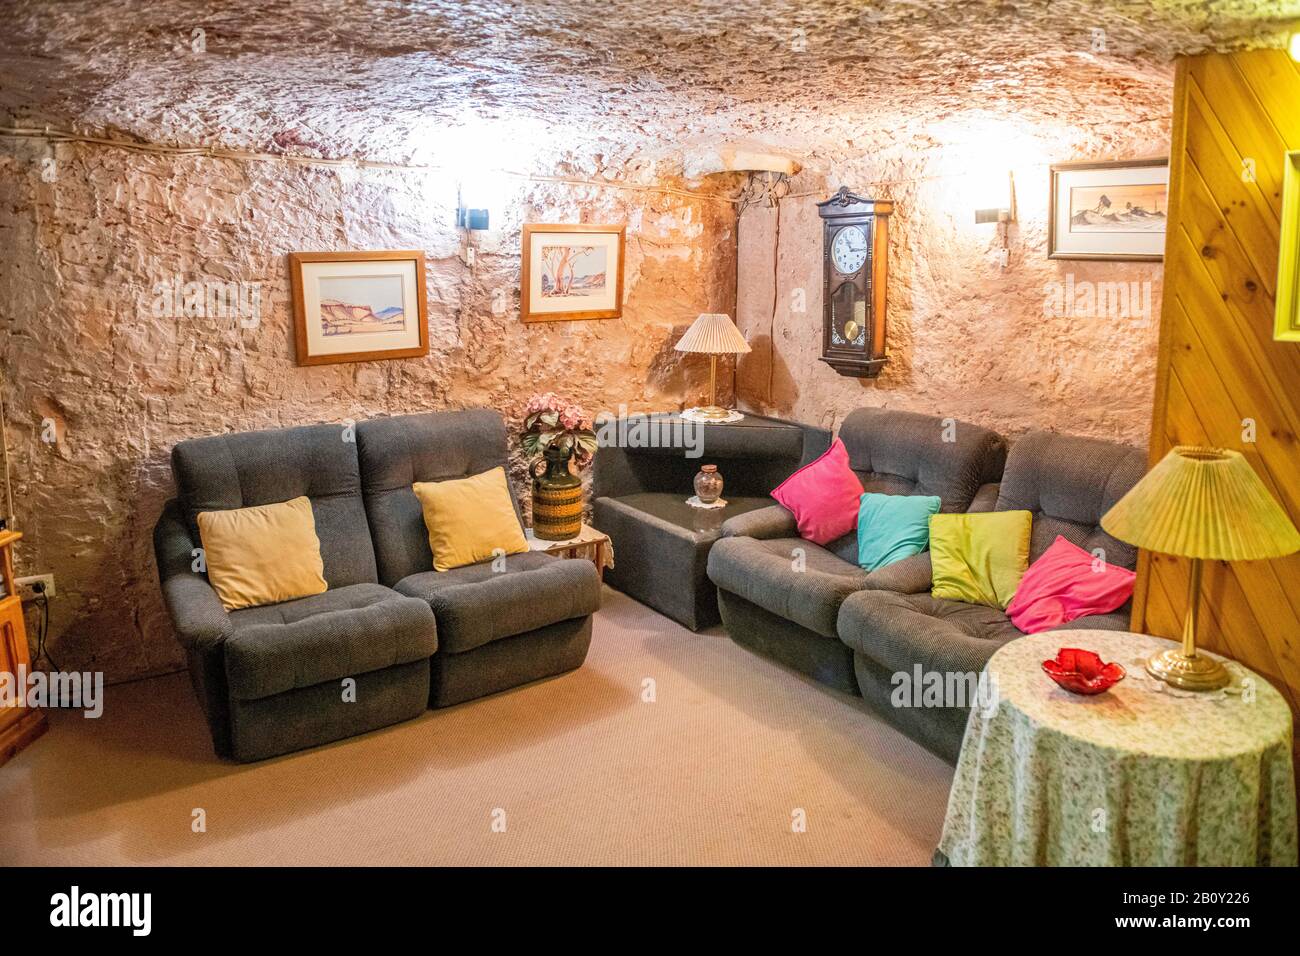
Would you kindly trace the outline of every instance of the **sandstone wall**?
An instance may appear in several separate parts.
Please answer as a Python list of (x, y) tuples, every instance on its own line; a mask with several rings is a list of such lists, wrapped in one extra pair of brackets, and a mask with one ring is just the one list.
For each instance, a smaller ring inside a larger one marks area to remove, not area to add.
[[(977, 422), (1014, 436), (1034, 426), (1128, 441), (1145, 447), (1149, 428), (1160, 305), (1162, 264), (1065, 261), (1047, 259), (1048, 164), (1083, 158), (1128, 158), (1168, 155), (1169, 120), (1083, 129), (1017, 126), (971, 118), (912, 136), (920, 149), (871, 152), (861, 160), (801, 174), (792, 181), (790, 196), (780, 202), (778, 259), (773, 259), (777, 208), (762, 202), (747, 207), (740, 216), (738, 299), (740, 324), (755, 350), (740, 363), (737, 387), (743, 406), (834, 427), (853, 409), (865, 405), (901, 408)], [(894, 200), (888, 279), (889, 364), (877, 380), (845, 378), (821, 362), (822, 236), (816, 204), (843, 185), (873, 198)], [(1053, 283), (1137, 283), (1140, 308), (1129, 315), (1060, 315), (1045, 307)], [(1019, 222), (1009, 227), (1010, 255), (1006, 268), (1000, 264), (998, 226), (974, 224), (974, 210), (1008, 193), (1007, 171), (1014, 172)]]
[[(101, 668), (112, 681), (172, 670), (182, 662), (160, 604), (149, 535), (163, 503), (172, 493), (168, 456), (173, 443), (190, 436), (446, 408), (489, 406), (515, 421), (531, 393), (551, 389), (572, 394), (593, 412), (626, 404), (639, 411), (700, 403), (707, 388), (707, 364), (679, 357), (670, 346), (699, 311), (735, 312), (735, 206), (667, 194), (512, 180), (503, 228), (479, 240), (473, 264), (453, 223), (454, 186), (437, 171), (372, 171), (140, 154), (97, 147), (0, 143), (0, 339), (18, 528), (27, 536), (18, 549), (19, 572), (56, 574), (51, 649), (61, 668)], [(428, 358), (302, 368), (294, 364), (287, 255), (290, 251), (417, 248), (427, 252), (430, 353)], [(621, 320), (524, 324), (518, 320), (519, 226), (520, 222), (627, 222), (625, 313)], [(237, 319), (155, 317), (154, 285), (178, 277), (260, 283), (263, 311), (257, 328), (241, 328)], [(602, 166), (598, 159), (538, 171), (680, 185), (644, 165)], [(737, 181), (717, 176), (707, 187), (732, 196)]]

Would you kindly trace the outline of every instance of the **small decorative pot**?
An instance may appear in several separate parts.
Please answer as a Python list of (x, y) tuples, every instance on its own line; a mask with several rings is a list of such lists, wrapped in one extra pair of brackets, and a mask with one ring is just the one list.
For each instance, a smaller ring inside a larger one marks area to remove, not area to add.
[(694, 487), (699, 501), (703, 504), (712, 504), (720, 497), (723, 489), (723, 477), (717, 470), (717, 465), (707, 464), (702, 466), (700, 472), (694, 477)]
[(533, 465), (532, 514), (535, 538), (551, 541), (565, 541), (577, 537), (581, 530), (583, 507), (583, 494), (580, 478), (570, 472), (569, 467), (572, 451), (549, 447), (544, 450), (545, 470), (539, 475), (536, 468), (544, 463), (537, 461)]

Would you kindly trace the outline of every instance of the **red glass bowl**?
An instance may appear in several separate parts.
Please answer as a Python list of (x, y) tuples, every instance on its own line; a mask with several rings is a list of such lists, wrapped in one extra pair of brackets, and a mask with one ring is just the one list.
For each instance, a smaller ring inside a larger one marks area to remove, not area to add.
[(1124, 668), (1118, 663), (1106, 663), (1094, 652), (1073, 648), (1061, 648), (1055, 659), (1043, 661), (1042, 667), (1049, 677), (1066, 690), (1080, 695), (1095, 695), (1105, 691), (1127, 676)]

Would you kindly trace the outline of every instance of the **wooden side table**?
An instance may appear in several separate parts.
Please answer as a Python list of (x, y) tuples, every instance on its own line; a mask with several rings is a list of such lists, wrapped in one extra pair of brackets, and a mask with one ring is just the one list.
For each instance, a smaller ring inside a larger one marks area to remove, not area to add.
[[(1073, 630), (1042, 633), (1014, 640), (998, 650), (985, 667), (992, 700), (972, 709), (954, 779), (939, 851), (953, 865), (1295, 866), (1297, 859), (1297, 825), (1291, 713), (1281, 694), (1263, 678), (1235, 662), (1225, 661), (1233, 682), (1220, 692), (1196, 693), (1175, 690), (1146, 674), (1144, 660), (1174, 643), (1147, 635), (1113, 631)], [(1063, 647), (1085, 648), (1125, 667), (1128, 676), (1102, 695), (1080, 696), (1061, 689), (1040, 668)]]
[(614, 567), (613, 546), (608, 536), (584, 523), (578, 536), (567, 541), (551, 541), (536, 538), (530, 528), (526, 534), (530, 550), (544, 552), (564, 558), (584, 558), (593, 562), (602, 581), (605, 569)]
[(11, 675), (16, 699), (8, 702), (0, 701), (0, 767), (48, 729), (46, 719), (40, 710), (26, 706), (26, 681), (18, 682), (18, 675), (30, 673), (30, 661), (20, 596), (16, 585), (12, 556), (12, 546), (23, 537), (19, 531), (0, 531), (0, 581), (3, 585), (3, 596), (0, 600), (0, 673)]

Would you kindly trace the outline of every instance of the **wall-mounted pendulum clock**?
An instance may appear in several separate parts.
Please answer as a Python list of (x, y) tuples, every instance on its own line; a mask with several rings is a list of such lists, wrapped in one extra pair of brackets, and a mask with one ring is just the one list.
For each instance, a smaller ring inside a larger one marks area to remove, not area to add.
[(876, 377), (886, 362), (886, 284), (889, 217), (894, 203), (863, 198), (842, 187), (832, 198), (818, 204), (824, 235), (823, 349), (821, 359), (842, 375), (860, 377)]

